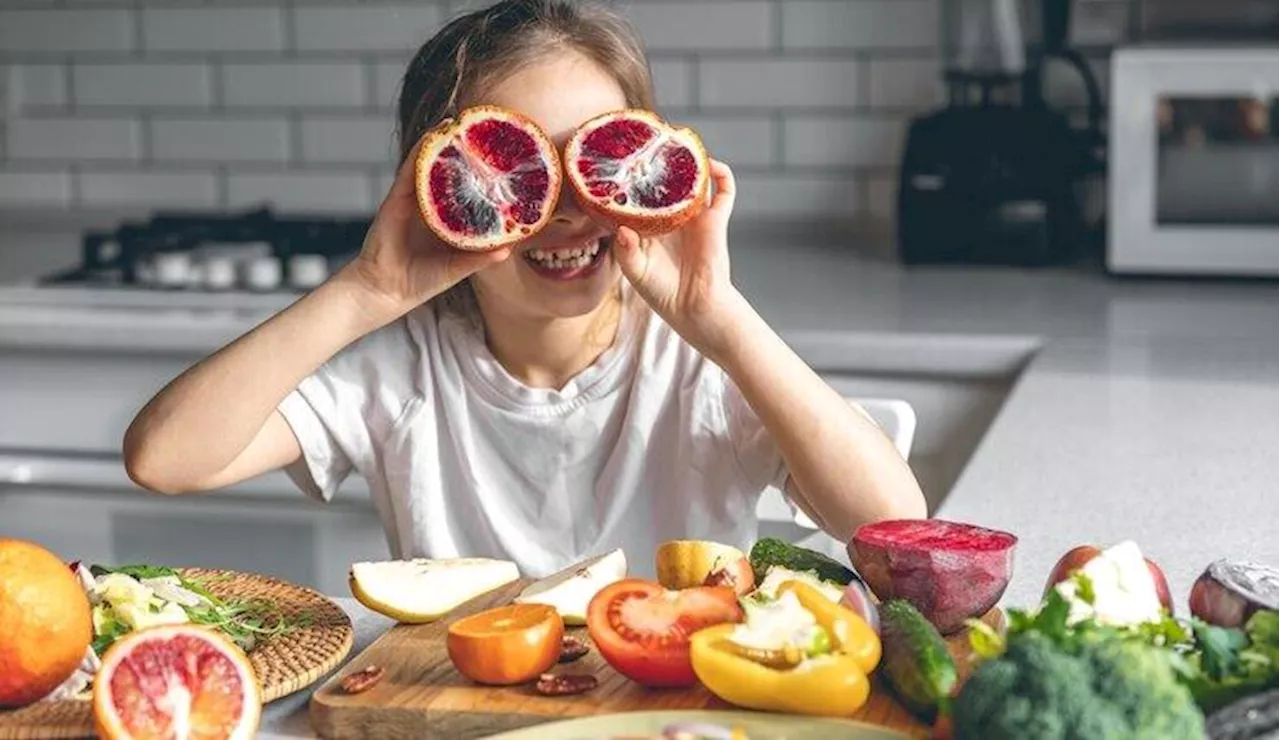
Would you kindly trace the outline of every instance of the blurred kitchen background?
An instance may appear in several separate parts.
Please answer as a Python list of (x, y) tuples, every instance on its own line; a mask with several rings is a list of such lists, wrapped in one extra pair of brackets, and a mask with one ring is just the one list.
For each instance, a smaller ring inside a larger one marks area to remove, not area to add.
[[(393, 107), (403, 69), (413, 50), (466, 2), (294, 2), (6, 0), (0, 10), (0, 126), (0, 210), (79, 214), (106, 209), (149, 213), (157, 209), (245, 209), (266, 203), (280, 210), (364, 214), (377, 204), (391, 177)], [(740, 2), (641, 2), (623, 6), (649, 45), (662, 112), (701, 131), (715, 154), (735, 166), (741, 181), (740, 215), (745, 218), (822, 217), (883, 229), (893, 223), (905, 137), (910, 119), (947, 101), (944, 67), (987, 73), (1024, 67), (1008, 50), (1043, 43), (1040, 2), (975, 0), (748, 0)], [(1275, 3), (1236, 1), (1214, 3), (1135, 0), (1073, 0), (1069, 24), (1056, 43), (1077, 50), (1102, 96), (1110, 90), (1110, 50), (1132, 38), (1180, 33), (1174, 24), (1222, 23), (1226, 34), (1255, 35), (1274, 48)], [(1087, 125), (1088, 85), (1067, 63), (1049, 63), (1043, 76), (1046, 100), (1082, 127)], [(1097, 184), (1084, 200), (1095, 215), (1103, 197)]]
[[(662, 113), (699, 130), (714, 155), (734, 166), (741, 190), (734, 224), (735, 278), (791, 344), (849, 397), (909, 400), (907, 428), (912, 462), (936, 512), (955, 491), (988, 487), (970, 463), (1014, 405), (1006, 403), (1045, 346), (1105, 347), (1086, 364), (1104, 389), (1121, 373), (1166, 373), (1237, 382), (1261, 394), (1244, 403), (1271, 459), (1253, 460), (1261, 480), (1276, 484), (1277, 4), (1256, 0), (637, 0), (621, 5), (648, 45)], [(197, 563), (263, 570), (341, 592), (350, 560), (382, 555), (382, 530), (357, 480), (327, 509), (309, 504), (278, 474), (219, 496), (165, 502), (134, 491), (119, 465), (118, 441), (133, 412), (168, 378), (320, 282), (353, 251), (393, 174), (393, 107), (404, 65), (418, 45), (470, 2), (158, 0), (4, 0), (0, 5), (0, 536), (25, 535), (76, 557)], [(1230, 368), (1187, 371), (1220, 350), (1240, 360)], [(790, 515), (773, 507), (780, 528)]]

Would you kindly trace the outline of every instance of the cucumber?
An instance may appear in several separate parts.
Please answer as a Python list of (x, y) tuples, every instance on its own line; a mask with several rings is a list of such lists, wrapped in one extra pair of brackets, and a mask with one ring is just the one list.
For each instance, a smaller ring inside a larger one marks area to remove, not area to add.
[(883, 603), (880, 608), (882, 652), (881, 669), (890, 687), (908, 710), (925, 721), (932, 722), (940, 706), (947, 701), (958, 680), (956, 666), (940, 633), (915, 607), (905, 600), (896, 599)]
[(786, 542), (776, 538), (765, 538), (758, 541), (751, 550), (749, 560), (755, 574), (757, 583), (762, 581), (771, 566), (780, 566), (797, 572), (814, 571), (820, 579), (837, 583), (843, 586), (858, 578), (855, 572), (837, 561), (821, 553)]

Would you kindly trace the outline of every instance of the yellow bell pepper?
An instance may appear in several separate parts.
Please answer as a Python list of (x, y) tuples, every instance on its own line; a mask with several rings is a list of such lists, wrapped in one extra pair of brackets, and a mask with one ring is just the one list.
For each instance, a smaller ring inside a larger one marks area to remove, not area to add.
[(713, 694), (730, 703), (749, 709), (811, 715), (850, 716), (866, 703), (870, 690), (869, 673), (879, 661), (881, 648), (877, 635), (855, 612), (832, 602), (807, 583), (789, 582), (780, 587), (779, 595), (791, 589), (803, 607), (811, 612), (832, 641), (832, 653), (800, 659), (794, 651), (782, 650), (788, 659), (767, 665), (744, 655), (749, 651), (738, 647), (729, 639), (737, 625), (719, 625), (698, 631), (691, 638), (691, 659), (696, 676)]
[(811, 585), (798, 581), (788, 581), (780, 585), (777, 593), (779, 597), (788, 592), (792, 592), (804, 608), (814, 615), (819, 625), (825, 629), (832, 641), (833, 652), (846, 654), (854, 658), (865, 673), (871, 673), (878, 664), (881, 657), (881, 645), (878, 635), (862, 617), (852, 610), (832, 601)]

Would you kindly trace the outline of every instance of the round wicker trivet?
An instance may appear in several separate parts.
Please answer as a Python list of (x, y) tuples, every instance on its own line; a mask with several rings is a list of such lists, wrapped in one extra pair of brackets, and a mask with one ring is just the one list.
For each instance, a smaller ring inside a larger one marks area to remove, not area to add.
[[(258, 644), (248, 656), (261, 684), (264, 702), (275, 700), (311, 685), (338, 665), (350, 651), (354, 637), (351, 621), (338, 605), (315, 591), (266, 576), (219, 570), (184, 569), (185, 576), (201, 581), (214, 595), (223, 597), (268, 599), (292, 621), (303, 619), (303, 625)], [(88, 700), (43, 701), (13, 712), (0, 710), (0, 740), (26, 740), (88, 737), (94, 734), (91, 704)]]

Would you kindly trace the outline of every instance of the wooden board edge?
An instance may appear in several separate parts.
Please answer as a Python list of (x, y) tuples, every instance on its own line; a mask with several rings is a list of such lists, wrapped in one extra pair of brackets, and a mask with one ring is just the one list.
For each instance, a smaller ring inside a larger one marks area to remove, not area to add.
[[(333, 724), (330, 713), (344, 709), (342, 697), (348, 696), (340, 685), (343, 678), (353, 672), (361, 670), (371, 664), (366, 656), (398, 629), (425, 629), (442, 632), (461, 614), (470, 614), (486, 602), (507, 603), (514, 599), (532, 580), (522, 577), (477, 595), (456, 607), (432, 622), (417, 624), (396, 623), (379, 636), (346, 664), (341, 666), (329, 679), (317, 686), (308, 702), (308, 713), (313, 727), (322, 737), (337, 737), (331, 732), (327, 734), (321, 730), (322, 726), (332, 728)], [(406, 712), (421, 716), (428, 716), (415, 712)]]

